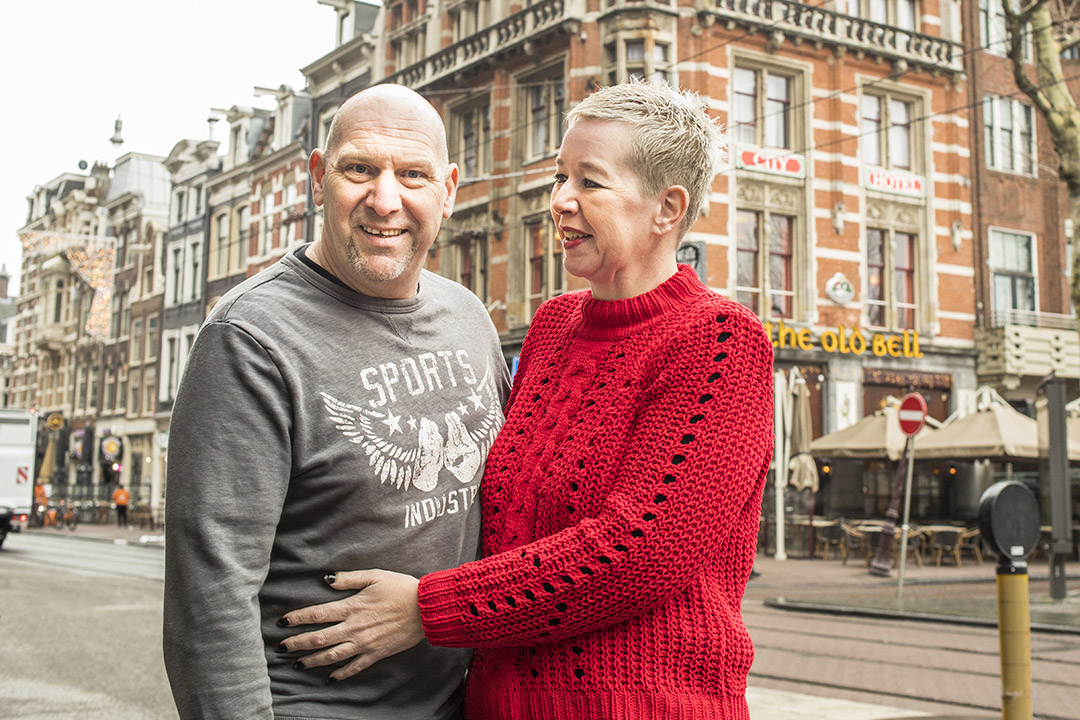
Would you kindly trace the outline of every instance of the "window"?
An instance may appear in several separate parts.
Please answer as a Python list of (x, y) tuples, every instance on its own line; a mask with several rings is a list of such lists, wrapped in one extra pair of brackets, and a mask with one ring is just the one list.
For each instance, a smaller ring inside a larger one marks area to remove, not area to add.
[(915, 275), (916, 237), (913, 233), (868, 227), (866, 249), (867, 285), (866, 302), (869, 326), (897, 329), (915, 329), (916, 298)]
[(453, 265), (450, 269), (450, 276), (485, 301), (487, 296), (487, 254), (486, 233), (474, 231), (460, 234), (451, 241), (454, 256)]
[(914, 102), (887, 96), (864, 94), (861, 101), (860, 147), (862, 160), (865, 164), (904, 170), (913, 170), (913, 159), (915, 155), (912, 140), (912, 123), (914, 115)]
[(152, 370), (147, 370), (144, 383), (145, 389), (145, 407), (144, 412), (149, 415), (155, 411), (155, 405), (154, 398), (155, 394), (154, 389), (156, 381), (155, 375)]
[(194, 214), (197, 218), (202, 212), (202, 186), (196, 186), (193, 191), (194, 195)]
[(795, 217), (776, 213), (750, 210), (738, 210), (736, 214), (736, 300), (761, 316), (788, 318), (794, 315), (793, 264)]
[(191, 246), (191, 299), (199, 298), (199, 293), (201, 278), (199, 273), (200, 263), (200, 243), (193, 243)]
[(764, 69), (736, 67), (734, 73), (732, 96), (732, 130), (734, 142), (764, 147), (788, 149), (792, 148), (792, 115), (791, 110), (794, 78)]
[(172, 304), (179, 304), (181, 291), (182, 265), (181, 258), (182, 254), (182, 250), (178, 248), (173, 251), (173, 263)]
[(167, 375), (165, 381), (165, 398), (171, 401), (174, 391), (174, 384), (176, 376), (177, 352), (177, 338), (171, 337), (167, 339)]
[(153, 359), (157, 357), (158, 339), (158, 316), (151, 316), (147, 321), (147, 338), (146, 359)]
[(1036, 311), (1036, 285), (1034, 257), (1035, 237), (1030, 234), (991, 229), (989, 235), (990, 242), (989, 263), (991, 268), (993, 296), (993, 311), (1000, 312), (1009, 310)]
[(184, 208), (185, 194), (183, 190), (178, 190), (175, 195), (175, 220), (178, 225), (184, 221)]
[(214, 244), (211, 254), (213, 266), (210, 272), (211, 276), (219, 276), (227, 274), (229, 269), (229, 238), (230, 230), (228, 213), (223, 213), (215, 218), (216, 231), (214, 237)]
[(476, 179), (489, 173), (491, 165), (490, 107), (486, 100), (481, 103), (476, 103), (454, 112), (454, 119), (457, 125), (455, 160), (459, 166), (462, 180)]
[(262, 257), (268, 255), (272, 247), (273, 221), (274, 210), (273, 207), (273, 192), (262, 195), (261, 207), (262, 221), (257, 256)]
[[(988, 52), (1000, 55), (1007, 55), (1009, 46), (1006, 18), (1002, 0), (979, 0), (979, 11), (980, 33), (982, 48)], [(1032, 57), (1029, 28), (1025, 27), (1025, 31), (1022, 36), (1022, 54), (1023, 58), (1030, 61)], [(1013, 3), (1014, 7), (1019, 3)]]
[(248, 243), (250, 224), (248, 205), (239, 209), (238, 214), (238, 230), (234, 269), (239, 270), (245, 266), (248, 252)]
[(459, 41), (469, 37), (488, 25), (489, 21), (489, 5), (488, 0), (470, 0), (459, 4), (452, 12), (454, 32), (454, 40)]
[(1034, 175), (1036, 152), (1034, 129), (1034, 115), (1032, 106), (1014, 99), (1003, 97), (985, 96), (983, 103), (985, 143), (987, 167), (998, 170), (1015, 172), (1026, 175)]
[(143, 358), (143, 322), (140, 318), (133, 322), (131, 337), (130, 348), (130, 357), (133, 362), (140, 362)]
[(654, 82), (671, 82), (670, 67), (670, 44), (663, 42), (658, 42), (651, 35), (643, 38), (630, 38), (620, 39), (605, 46), (605, 65), (608, 84), (615, 84), (627, 81), (632, 78)]
[(916, 0), (841, 0), (841, 11), (846, 14), (867, 19), (873, 22), (897, 27), (906, 30), (917, 31), (917, 9)]
[(525, 231), (529, 254), (527, 278), (527, 294), (530, 317), (535, 313), (541, 303), (564, 292), (565, 286), (561, 243), (557, 242), (552, 223), (548, 217), (526, 220)]
[(565, 106), (565, 94), (563, 77), (561, 73), (543, 78), (534, 78), (527, 83), (529, 138), (530, 157), (537, 157), (556, 153), (562, 141)]
[(61, 279), (56, 282), (56, 291), (54, 299), (54, 303), (53, 324), (60, 324), (62, 317), (64, 293), (63, 294), (64, 283)]

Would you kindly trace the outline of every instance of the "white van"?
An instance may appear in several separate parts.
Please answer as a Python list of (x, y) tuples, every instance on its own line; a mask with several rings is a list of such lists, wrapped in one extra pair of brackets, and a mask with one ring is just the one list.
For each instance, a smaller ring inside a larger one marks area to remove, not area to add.
[(23, 409), (0, 408), (0, 546), (10, 531), (19, 532), (25, 525), (29, 517), (33, 500), (34, 471), (37, 431), (37, 416), (29, 410)]

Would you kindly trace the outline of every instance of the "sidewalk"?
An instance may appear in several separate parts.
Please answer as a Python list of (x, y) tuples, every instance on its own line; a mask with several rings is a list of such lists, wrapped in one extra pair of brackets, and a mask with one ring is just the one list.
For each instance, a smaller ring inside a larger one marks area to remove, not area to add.
[[(896, 571), (891, 578), (871, 577), (864, 564), (854, 559), (844, 566), (836, 558), (828, 560), (793, 558), (782, 562), (760, 554), (754, 566), (759, 574), (749, 582), (745, 601), (805, 612), (860, 615), (955, 624), (978, 624), (996, 627), (996, 578), (994, 562), (967, 563), (962, 567), (911, 566), (905, 568), (905, 600), (902, 608), (896, 601)], [(936, 716), (905, 709), (771, 689), (749, 687), (747, 697), (753, 720), (900, 720), (908, 717), (929, 720), (969, 720), (963, 715)], [(1067, 563), (1067, 599), (1058, 603), (1049, 600), (1048, 567), (1044, 558), (1033, 562), (1029, 567), (1032, 631), (1080, 633), (1080, 563)], [(74, 531), (39, 528), (27, 530), (31, 534), (68, 537), (73, 539), (164, 548), (164, 530), (82, 524)]]

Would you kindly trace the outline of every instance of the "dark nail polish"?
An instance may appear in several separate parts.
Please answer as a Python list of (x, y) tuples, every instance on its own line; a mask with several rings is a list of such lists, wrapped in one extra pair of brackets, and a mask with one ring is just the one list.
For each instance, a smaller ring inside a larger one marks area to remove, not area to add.
[(290, 625), (290, 621), (287, 618), (283, 617), (276, 622), (279, 627), (287, 627)]
[(298, 660), (291, 666), (295, 670), (304, 670), (305, 668), (304, 664), (300, 661)]
[(329, 573), (324, 576), (324, 580), (328, 585), (332, 585), (336, 580), (336, 573)]
[(278, 647), (279, 652), (286, 653), (290, 652), (284, 643), (280, 643)]
[(337, 680), (337, 679), (332, 676), (331, 676), (327, 678), (326, 684), (332, 684), (338, 681)]

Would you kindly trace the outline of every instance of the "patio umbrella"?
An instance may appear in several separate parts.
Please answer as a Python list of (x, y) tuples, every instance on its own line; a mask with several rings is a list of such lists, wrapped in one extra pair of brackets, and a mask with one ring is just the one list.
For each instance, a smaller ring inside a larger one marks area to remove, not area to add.
[[(894, 461), (899, 459), (903, 453), (906, 437), (900, 429), (896, 407), (890, 404), (871, 415), (866, 416), (848, 427), (818, 438), (810, 444), (810, 452), (815, 457), (824, 457), (836, 459), (852, 459), (875, 460), (887, 458)], [(933, 434), (934, 430), (924, 427), (917, 437)]]
[[(915, 443), (915, 455), (917, 459), (953, 459), (957, 460), (990, 459), (1006, 462), (1016, 460), (1036, 460), (1040, 457), (1037, 422), (1011, 408), (1006, 402), (991, 402), (968, 415), (951, 420), (927, 437), (917, 437)], [(1070, 460), (1080, 460), (1080, 444), (1069, 441), (1068, 456)]]
[(810, 452), (812, 439), (812, 424), (810, 404), (810, 392), (806, 382), (796, 368), (791, 371), (794, 381), (791, 390), (793, 398), (791, 432), (789, 450), (791, 457), (789, 467), (790, 473), (789, 484), (800, 490), (809, 488), (813, 493), (819, 489), (819, 479), (815, 462)]

